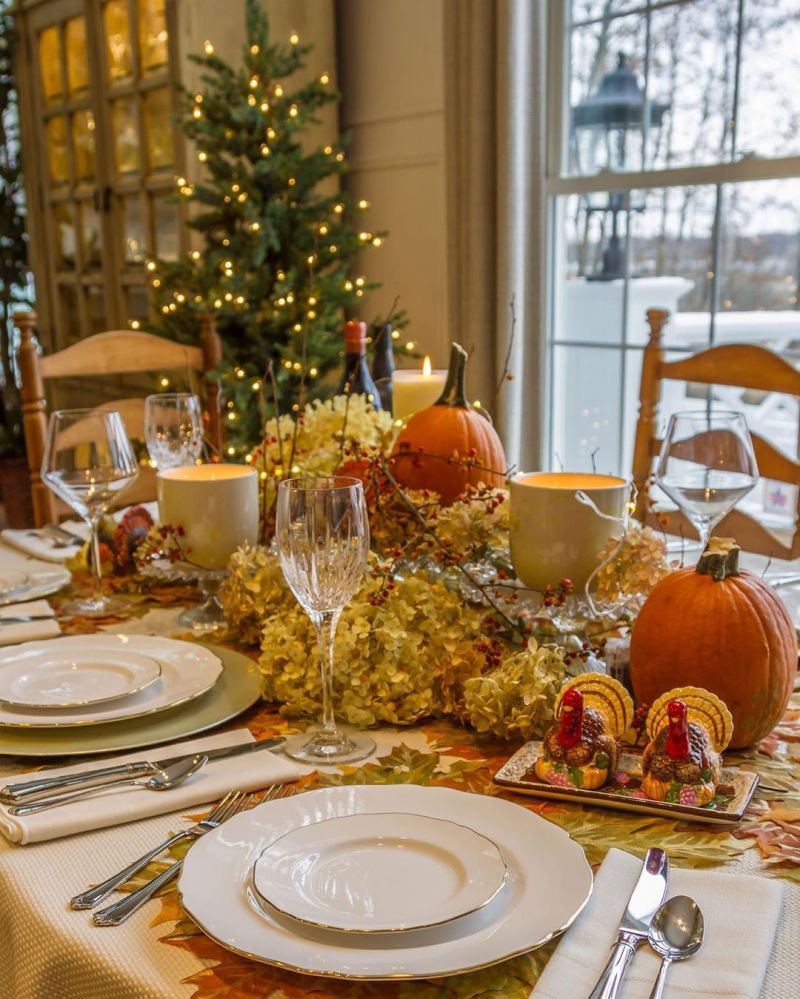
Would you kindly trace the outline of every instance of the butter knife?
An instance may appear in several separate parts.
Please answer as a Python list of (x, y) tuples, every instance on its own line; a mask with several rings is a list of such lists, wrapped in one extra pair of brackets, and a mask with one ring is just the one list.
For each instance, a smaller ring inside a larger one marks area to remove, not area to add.
[(606, 968), (587, 999), (614, 999), (617, 995), (628, 965), (640, 944), (647, 940), (650, 922), (666, 896), (669, 870), (669, 860), (664, 850), (652, 848), (647, 852), (641, 873), (631, 895), (619, 926), (617, 939)]
[[(17, 804), (53, 794), (72, 787), (102, 787), (135, 776), (147, 776), (197, 755), (196, 751), (153, 762), (141, 761), (116, 765), (95, 770), (49, 778), (45, 776), (5, 786), (0, 791), (0, 804)], [(284, 738), (273, 738), (264, 740), (243, 743), (202, 751), (208, 763), (258, 751), (275, 748), (283, 744)]]

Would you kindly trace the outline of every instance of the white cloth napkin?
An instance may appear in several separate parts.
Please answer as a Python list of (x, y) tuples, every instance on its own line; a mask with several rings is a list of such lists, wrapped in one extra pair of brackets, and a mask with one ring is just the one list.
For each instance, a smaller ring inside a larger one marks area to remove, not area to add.
[[(0, 607), (0, 646), (4, 646), (29, 641), (51, 638), (60, 635), (61, 629), (55, 618), (55, 613), (47, 600), (43, 599)], [(3, 624), (3, 618), (11, 618), (19, 616), (43, 616), (47, 615), (49, 620), (25, 622), (17, 624)]]
[[(696, 900), (703, 913), (705, 927), (704, 944), (694, 957), (671, 965), (665, 993), (672, 997), (751, 999), (759, 998), (781, 911), (784, 886), (776, 879), (711, 871), (670, 868), (668, 896), (687, 895)], [(589, 994), (606, 965), (625, 907), (641, 870), (641, 860), (619, 850), (611, 849), (597, 874), (590, 902), (558, 945), (531, 995), (544, 999), (575, 999)], [(618, 999), (647, 999), (658, 972), (660, 959), (645, 943), (639, 948), (627, 971)]]
[[(7, 806), (0, 806), (0, 833), (13, 842), (24, 844), (38, 842), (129, 822), (164, 813), (184, 811), (196, 805), (214, 802), (232, 789), (251, 791), (273, 784), (293, 781), (312, 768), (302, 766), (277, 753), (263, 749), (254, 753), (237, 756), (227, 760), (210, 761), (184, 783), (168, 791), (159, 792), (130, 786), (117, 787), (47, 810), (22, 817), (11, 816)], [(47, 771), (47, 776), (56, 776), (141, 760), (154, 761), (254, 741), (247, 728), (207, 737), (126, 754), (118, 757)], [(8, 781), (7, 785), (32, 779), (30, 773)]]
[[(61, 564), (74, 557), (80, 550), (80, 545), (73, 545), (66, 547), (59, 546), (53, 538), (41, 531), (6, 529), (0, 531), (0, 537), (6, 543), (17, 550), (40, 560)], [(88, 530), (87, 525), (80, 521), (71, 521), (64, 524), (64, 528), (77, 535), (85, 536), (88, 541)]]

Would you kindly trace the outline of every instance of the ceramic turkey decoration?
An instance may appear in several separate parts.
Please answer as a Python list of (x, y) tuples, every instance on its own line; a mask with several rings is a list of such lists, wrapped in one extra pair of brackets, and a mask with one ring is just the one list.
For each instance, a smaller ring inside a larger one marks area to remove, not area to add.
[(714, 799), (721, 774), (721, 753), (729, 744), (733, 731), (733, 719), (726, 705), (715, 695), (700, 687), (681, 687), (666, 692), (654, 703), (647, 716), (646, 728), (649, 740), (642, 757), (642, 789), (648, 798), (695, 806), (705, 805)]
[(607, 675), (598, 673), (585, 673), (573, 679), (562, 688), (555, 705), (555, 722), (546, 732), (543, 742), (543, 755), (537, 759), (534, 769), (539, 779), (551, 785), (595, 789), (603, 785), (616, 765), (618, 753), (618, 740), (631, 725), (634, 712), (632, 700), (622, 684)]

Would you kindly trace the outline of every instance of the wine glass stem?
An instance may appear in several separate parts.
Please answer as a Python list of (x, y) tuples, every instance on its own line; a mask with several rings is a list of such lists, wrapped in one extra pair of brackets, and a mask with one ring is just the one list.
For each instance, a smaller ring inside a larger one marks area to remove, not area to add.
[(99, 523), (97, 519), (90, 520), (91, 534), (91, 553), (93, 588), (93, 597), (98, 600), (102, 598), (103, 593), (102, 588), (102, 569), (100, 552)]
[(334, 642), (336, 629), (341, 611), (330, 611), (319, 614), (315, 622), (316, 628), (320, 660), (323, 714), (322, 719), (322, 734), (334, 736), (337, 732), (333, 706), (333, 692)]

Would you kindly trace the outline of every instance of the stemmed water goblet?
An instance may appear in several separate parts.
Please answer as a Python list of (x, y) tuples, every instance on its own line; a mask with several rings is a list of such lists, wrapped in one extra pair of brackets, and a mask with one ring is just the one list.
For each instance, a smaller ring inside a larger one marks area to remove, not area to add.
[(364, 734), (343, 731), (336, 724), (333, 707), (334, 646), (335, 632), (342, 610), (357, 590), (366, 570), (369, 550), (369, 525), (362, 483), (356, 479), (339, 476), (311, 476), (281, 481), (278, 491), (276, 518), (276, 543), (281, 566), (289, 586), (316, 628), (322, 683), (322, 725), (309, 737), (307, 733), (288, 742), (284, 752), (296, 759), (319, 764), (355, 761), (367, 756), (376, 748), (373, 740)]
[(91, 616), (102, 616), (124, 608), (125, 601), (103, 594), (99, 538), (99, 523), (120, 492), (133, 482), (138, 473), (138, 465), (122, 419), (119, 412), (97, 409), (71, 409), (52, 412), (50, 418), (41, 471), (42, 481), (89, 525), (91, 532), (91, 557), (94, 585), (92, 596), (72, 601), (65, 607), (69, 612)]
[(707, 546), (711, 531), (756, 484), (759, 475), (751, 437), (743, 414), (730, 411), (704, 410), (678, 413), (671, 416), (663, 441), (656, 469), (655, 482), (682, 511), (698, 532), (704, 551)]
[(170, 468), (194, 464), (201, 455), (203, 447), (203, 432), (202, 411), (198, 397), (190, 393), (159, 393), (147, 397), (145, 401), (145, 440), (149, 454), (159, 471)]

